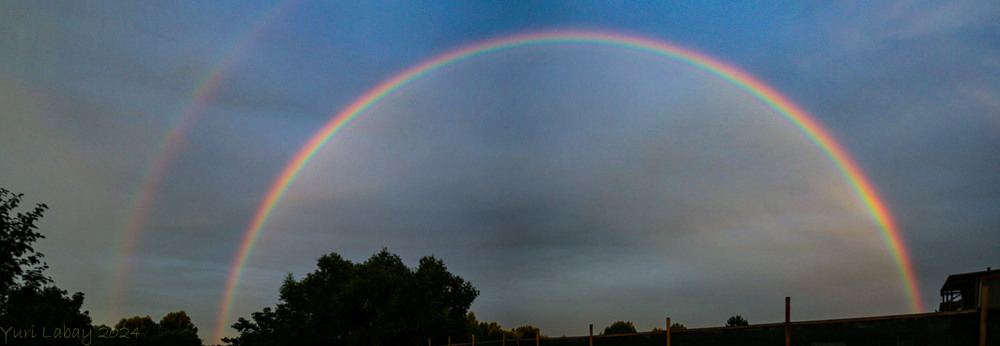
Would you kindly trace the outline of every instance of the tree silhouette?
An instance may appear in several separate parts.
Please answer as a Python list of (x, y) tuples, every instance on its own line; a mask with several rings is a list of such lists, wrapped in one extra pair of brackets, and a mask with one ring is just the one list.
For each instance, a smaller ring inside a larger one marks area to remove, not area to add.
[(606, 327), (602, 335), (630, 334), (636, 333), (636, 330), (632, 322), (621, 321), (617, 321)]
[(38, 289), (51, 282), (51, 278), (45, 276), (41, 273), (49, 267), (41, 259), (44, 255), (33, 250), (32, 243), (45, 237), (37, 231), (35, 223), (42, 217), (42, 213), (48, 208), (45, 204), (37, 204), (33, 210), (26, 213), (18, 212), (12, 216), (22, 199), (23, 194), (14, 194), (7, 190), (0, 187), (0, 294), (6, 295), (22, 286)]
[[(669, 327), (670, 331), (683, 331), (688, 329), (682, 324), (678, 323), (674, 323)], [(661, 328), (655, 327), (652, 330), (652, 332), (664, 332), (665, 330)]]
[(496, 322), (479, 322), (474, 313), (470, 311), (467, 316), (470, 330), (471, 330), (469, 334), (475, 335), (476, 341), (498, 340), (502, 340), (505, 335), (512, 340), (515, 339), (513, 335), (513, 331), (506, 331)]
[(159, 330), (159, 325), (154, 322), (149, 315), (143, 317), (135, 316), (128, 318), (123, 318), (113, 327), (117, 329), (122, 328), (127, 328), (130, 330), (140, 330), (143, 334), (147, 334), (155, 332)]
[(8, 300), (4, 305), (4, 313), (1, 319), (4, 328), (12, 326), (23, 328), (40, 329), (46, 326), (50, 331), (54, 328), (75, 328), (90, 329), (91, 319), (88, 312), (80, 312), (84, 300), (83, 293), (78, 292), (68, 297), (67, 292), (54, 286), (49, 286), (39, 289), (29, 286), (21, 286), (7, 295)]
[(123, 318), (115, 325), (115, 329), (128, 328), (122, 331), (131, 335), (123, 339), (115, 339), (111, 341), (116, 345), (161, 346), (173, 345), (182, 346), (198, 346), (203, 343), (197, 335), (197, 328), (183, 310), (166, 314), (157, 324), (150, 316)]
[(160, 327), (166, 330), (190, 330), (194, 332), (198, 332), (198, 329), (192, 322), (190, 318), (185, 311), (181, 310), (182, 311), (168, 313), (163, 317), (159, 323)]
[(222, 340), (233, 345), (287, 345), (291, 344), (386, 345), (407, 345), (426, 344), (428, 337), (437, 340), (444, 340), (449, 336), (469, 335), (468, 308), (479, 293), (472, 285), (460, 277), (448, 272), (442, 261), (432, 257), (423, 257), (415, 269), (405, 266), (399, 257), (384, 249), (364, 262), (355, 264), (333, 253), (320, 257), (316, 271), (297, 281), (289, 273), (280, 289), (280, 300), (274, 309), (269, 308), (253, 313), (250, 320), (241, 317), (233, 326), (239, 333), (238, 337)]
[(149, 336), (148, 340), (150, 345), (185, 345), (198, 346), (203, 343), (197, 335), (198, 328), (193, 323), (187, 315), (185, 311), (181, 311), (168, 313), (159, 321), (159, 332)]
[(726, 323), (726, 327), (747, 326), (749, 325), (748, 321), (741, 316), (742, 315), (737, 314), (737, 315), (732, 316), (728, 319)]
[(0, 187), (0, 326), (7, 328), (27, 328), (34, 329), (73, 328), (90, 329), (91, 320), (87, 311), (80, 312), (83, 302), (83, 293), (78, 292), (69, 297), (66, 291), (51, 285), (52, 279), (42, 274), (49, 267), (41, 260), (45, 255), (34, 250), (32, 243), (45, 237), (37, 231), (36, 223), (48, 207), (44, 204), (38, 204), (30, 211), (24, 213), (16, 211), (22, 200), (24, 194), (15, 194)]
[(513, 335), (515, 339), (524, 340), (531, 340), (536, 338), (536, 334), (540, 338), (545, 336), (540, 334), (540, 329), (536, 327), (529, 325), (525, 325), (512, 329)]

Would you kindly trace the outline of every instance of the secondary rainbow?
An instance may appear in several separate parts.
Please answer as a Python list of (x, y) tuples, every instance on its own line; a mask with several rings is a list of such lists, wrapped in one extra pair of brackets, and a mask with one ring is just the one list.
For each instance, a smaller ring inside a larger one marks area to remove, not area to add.
[(338, 113), (308, 140), (282, 171), (265, 196), (243, 236), (231, 269), (218, 315), (216, 337), (220, 337), (223, 333), (244, 266), (258, 237), (286, 190), (317, 153), (341, 130), (353, 120), (398, 90), (427, 75), (473, 58), (523, 47), (565, 45), (591, 45), (615, 47), (667, 57), (707, 72), (737, 87), (774, 110), (808, 137), (836, 166), (845, 176), (879, 227), (886, 245), (892, 254), (913, 312), (925, 311), (908, 251), (887, 207), (858, 166), (830, 134), (805, 111), (772, 88), (742, 71), (697, 52), (660, 42), (633, 36), (596, 32), (559, 31), (527, 34), (492, 40), (457, 49), (417, 65), (383, 82), (364, 94)]
[(287, 1), (276, 5), (265, 11), (244, 30), (239, 31), (242, 33), (206, 71), (211, 71), (199, 78), (184, 99), (189, 101), (183, 103), (169, 118), (173, 120), (157, 146), (157, 155), (146, 165), (142, 175), (144, 179), (133, 196), (131, 207), (122, 223), (122, 236), (118, 246), (119, 259), (114, 265), (114, 278), (111, 284), (111, 309), (103, 319), (122, 317), (120, 306), (123, 293), (133, 266), (132, 257), (143, 228), (170, 167), (185, 144), (185, 138), (197, 119), (199, 114), (214, 96), (232, 68), (248, 56), (247, 51), (253, 48), (256, 40), (294, 5), (294, 1)]

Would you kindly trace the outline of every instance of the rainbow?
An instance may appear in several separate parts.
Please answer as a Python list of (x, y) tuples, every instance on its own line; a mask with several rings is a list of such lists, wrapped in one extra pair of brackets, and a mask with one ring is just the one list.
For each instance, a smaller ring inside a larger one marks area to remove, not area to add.
[(204, 106), (212, 99), (233, 66), (241, 61), (259, 36), (270, 27), (289, 10), (293, 2), (287, 0), (262, 13), (243, 33), (207, 71), (212, 71), (197, 80), (196, 86), (184, 99), (188, 101), (171, 117), (174, 121), (168, 126), (168, 130), (157, 146), (158, 155), (146, 165), (142, 175), (144, 178), (133, 198), (132, 202), (128, 204), (132, 206), (122, 224), (122, 237), (118, 246), (119, 261), (114, 264), (114, 278), (111, 284), (111, 318), (118, 318), (122, 315), (120, 308), (123, 292), (133, 265), (132, 256), (140, 237), (140, 231), (144, 226), (168, 170), (185, 143), (185, 138)]
[(805, 111), (759, 80), (733, 67), (694, 51), (638, 37), (596, 32), (546, 32), (521, 35), (487, 41), (451, 51), (406, 70), (383, 82), (364, 94), (338, 113), (308, 140), (282, 171), (265, 196), (243, 236), (226, 284), (224, 296), (218, 315), (216, 336), (221, 338), (244, 267), (263, 228), (289, 186), (322, 148), (349, 123), (395, 92), (432, 73), (474, 58), (524, 47), (563, 45), (590, 45), (616, 47), (666, 57), (705, 71), (745, 92), (774, 110), (798, 129), (830, 159), (848, 180), (881, 230), (884, 241), (892, 254), (913, 312), (923, 312), (924, 308), (912, 263), (900, 231), (894, 223), (887, 207), (858, 166), (830, 134)]

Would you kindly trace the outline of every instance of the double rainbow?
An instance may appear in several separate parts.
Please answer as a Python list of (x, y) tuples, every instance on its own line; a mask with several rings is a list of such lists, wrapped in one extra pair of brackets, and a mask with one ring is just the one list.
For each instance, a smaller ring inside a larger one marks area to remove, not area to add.
[(894, 223), (887, 207), (855, 162), (830, 134), (806, 112), (773, 89), (755, 78), (735, 68), (694, 51), (638, 37), (596, 32), (546, 32), (522, 35), (488, 41), (455, 50), (419, 64), (377, 85), (338, 113), (311, 138), (285, 167), (262, 201), (243, 237), (229, 274), (222, 303), (219, 309), (216, 334), (219, 339), (223, 334), (244, 266), (270, 216), (290, 185), (321, 149), (350, 122), (398, 90), (428, 75), (467, 60), (500, 52), (526, 47), (568, 45), (580, 45), (616, 47), (673, 59), (709, 73), (737, 87), (769, 107), (807, 136), (836, 166), (844, 174), (880, 229), (884, 240), (893, 257), (913, 312), (925, 311), (910, 258), (899, 230)]

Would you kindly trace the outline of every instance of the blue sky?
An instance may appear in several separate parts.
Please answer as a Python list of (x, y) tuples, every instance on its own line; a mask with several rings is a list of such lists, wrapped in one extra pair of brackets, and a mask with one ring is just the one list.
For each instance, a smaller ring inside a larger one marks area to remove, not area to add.
[[(640, 4), (549, 2), (378, 2), (348, 5), (291, 1), (254, 7), (234, 2), (172, 4), (7, 2), (0, 6), (0, 185), (51, 207), (40, 225), (47, 238), (39, 243), (58, 287), (86, 293), (85, 307), (97, 323), (113, 324), (122, 317), (186, 310), (210, 342), (226, 279), (241, 237), (270, 184), (303, 143), (335, 114), (372, 87), (413, 66), (454, 49), (497, 38), (553, 30), (597, 31), (637, 36), (699, 51), (757, 77), (815, 116), (858, 162), (893, 213), (912, 255), (924, 303), (933, 311), (945, 276), (999, 265), (1000, 189), (995, 172), (1000, 159), (1000, 7), (990, 1), (931, 2)], [(483, 292), (471, 308), (479, 318), (511, 328), (530, 323), (552, 336), (586, 334), (586, 326), (631, 319), (641, 331), (661, 326), (665, 317), (692, 327), (720, 325), (734, 313), (760, 324), (782, 320), (782, 297), (792, 296), (794, 320), (910, 313), (892, 258), (876, 227), (833, 164), (800, 133), (744, 93), (676, 61), (605, 47), (578, 46), (514, 51), (476, 59), (417, 81), (359, 119), (321, 151), (287, 192), (249, 260), (230, 321), (276, 303), (281, 277), (309, 273), (320, 255), (334, 251), (359, 262), (386, 246), (411, 264), (432, 253)], [(184, 118), (188, 123), (154, 191), (131, 253), (118, 252), (136, 202), (167, 137)], [(199, 103), (194, 96), (213, 72), (219, 81)], [(116, 301), (113, 283), (124, 265), (125, 288)]]

